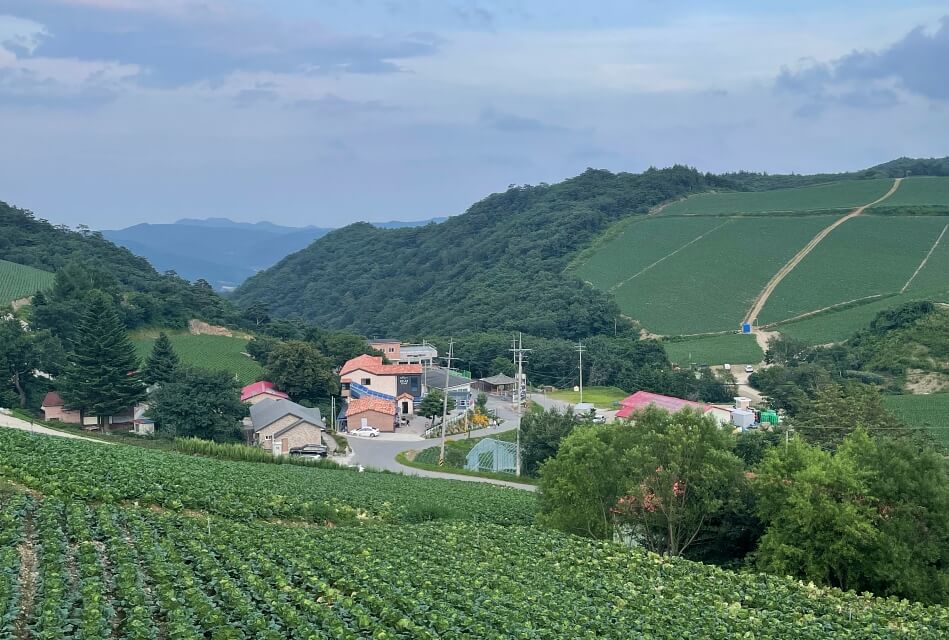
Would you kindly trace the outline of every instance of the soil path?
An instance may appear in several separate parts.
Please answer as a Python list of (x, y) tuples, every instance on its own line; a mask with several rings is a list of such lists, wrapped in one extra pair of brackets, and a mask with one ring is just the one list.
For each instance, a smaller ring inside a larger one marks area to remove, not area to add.
[(939, 245), (943, 238), (949, 228), (949, 224), (947, 224), (937, 238), (935, 242), (920, 264), (908, 280), (901, 289), (899, 293), (904, 293), (909, 287), (918, 274), (921, 272), (936, 249)]
[(774, 275), (754, 301), (745, 316), (744, 323), (753, 323), (778, 285), (821, 241), (835, 229), (847, 221), (862, 214), (866, 209), (887, 199), (894, 194), (902, 182), (902, 178), (895, 178), (892, 186), (884, 195), (872, 202), (861, 206), (851, 211), (820, 231)]

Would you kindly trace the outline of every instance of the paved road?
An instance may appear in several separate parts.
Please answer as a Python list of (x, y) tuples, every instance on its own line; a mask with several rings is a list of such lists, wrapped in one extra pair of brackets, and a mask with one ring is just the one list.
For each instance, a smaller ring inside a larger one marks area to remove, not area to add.
[[(360, 464), (368, 468), (388, 470), (411, 475), (487, 483), (517, 488), (529, 491), (536, 491), (536, 486), (520, 483), (479, 477), (429, 471), (403, 465), (397, 462), (395, 458), (398, 453), (409, 450), (418, 450), (441, 445), (441, 438), (423, 439), (411, 434), (383, 434), (376, 438), (366, 438), (355, 436), (347, 436), (353, 454), (351, 458), (351, 464)], [(472, 432), (472, 437), (482, 437), (517, 429), (520, 419), (510, 402), (489, 396), (488, 409), (496, 412), (504, 421), (499, 427)], [(530, 398), (546, 408), (566, 408), (569, 404), (558, 400), (548, 399), (536, 393)], [(459, 435), (447, 437), (447, 439), (459, 439)]]
[(67, 438), (75, 439), (104, 444), (115, 444), (100, 440), (89, 438), (74, 434), (56, 430), (37, 424), (32, 424), (27, 421), (11, 416), (0, 414), (0, 427), (16, 429), (41, 434)]

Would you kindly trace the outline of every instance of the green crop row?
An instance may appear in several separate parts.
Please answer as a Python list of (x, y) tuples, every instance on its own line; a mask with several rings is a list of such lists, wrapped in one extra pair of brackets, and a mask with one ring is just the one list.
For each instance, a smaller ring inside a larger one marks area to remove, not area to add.
[(318, 522), (349, 523), (365, 521), (401, 521), (420, 509), (449, 505), (460, 518), (507, 524), (532, 522), (536, 507), (534, 495), (518, 490), (458, 481), (451, 482), (392, 474), (235, 462), (183, 455), (159, 450), (69, 440), (0, 429), (0, 475), (51, 496), (105, 502), (136, 501), (172, 509), (195, 509), (235, 518), (284, 518)]
[[(248, 340), (244, 338), (223, 336), (203, 335), (193, 335), (185, 333), (168, 335), (172, 344), (183, 364), (215, 370), (221, 370), (233, 373), (243, 385), (255, 381), (263, 370), (258, 363), (245, 353)], [(143, 337), (133, 336), (133, 342), (140, 358), (144, 361), (150, 353), (155, 341), (155, 336)]]
[(892, 179), (873, 179), (843, 181), (805, 187), (755, 192), (736, 192), (702, 193), (672, 204), (661, 211), (660, 216), (691, 215), (731, 215), (745, 213), (775, 213), (821, 211), (837, 209), (850, 209), (871, 203), (886, 193), (893, 184)]
[[(10, 528), (23, 531), (27, 517), (41, 523), (28, 542), (70, 564), (43, 567), (28, 604), (17, 613), (32, 622), (30, 637), (224, 639), (244, 640), (393, 638), (491, 640), (740, 638), (769, 639), (937, 639), (949, 635), (949, 609), (818, 588), (777, 576), (740, 573), (532, 527), (452, 522), (402, 526), (384, 525), (363, 529), (294, 527), (174, 514), (114, 505), (91, 506), (45, 499), (32, 513), (11, 514)], [(38, 617), (46, 611), (60, 628), (45, 626)], [(102, 625), (102, 614), (113, 614), (114, 628)]]
[(949, 177), (941, 177), (923, 176), (905, 178), (896, 192), (889, 198), (877, 206), (881, 207), (922, 206), (949, 206)]
[(754, 336), (732, 333), (723, 335), (702, 337), (673, 341), (664, 341), (663, 344), (670, 361), (686, 368), (690, 363), (714, 366), (720, 366), (726, 363), (754, 364), (763, 361), (764, 355)]
[(54, 274), (31, 267), (10, 262), (0, 259), (0, 306), (18, 299), (31, 296), (38, 291), (51, 287), (54, 280)]

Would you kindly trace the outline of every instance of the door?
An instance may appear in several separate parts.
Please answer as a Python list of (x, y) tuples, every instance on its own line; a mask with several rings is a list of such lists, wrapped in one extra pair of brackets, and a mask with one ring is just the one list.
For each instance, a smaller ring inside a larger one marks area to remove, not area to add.
[(403, 401), (402, 404), (402, 414), (404, 415), (408, 415), (409, 413), (409, 405), (408, 401)]
[(286, 438), (281, 438), (281, 451), (285, 454), (289, 454), (290, 450), (289, 445), (289, 439), (285, 437)]

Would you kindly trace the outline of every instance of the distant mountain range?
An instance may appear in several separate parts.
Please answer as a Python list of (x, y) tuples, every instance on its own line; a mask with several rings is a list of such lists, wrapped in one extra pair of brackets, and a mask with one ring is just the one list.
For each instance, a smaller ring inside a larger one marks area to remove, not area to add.
[[(253, 223), (236, 222), (226, 218), (215, 217), (206, 219), (184, 218), (170, 224), (139, 224), (123, 229), (102, 231), (104, 237), (147, 259), (159, 271), (174, 271), (187, 280), (205, 279), (217, 290), (230, 290), (259, 271), (269, 268), (285, 257), (306, 247), (333, 229), (313, 226), (299, 227), (284, 226), (265, 221)], [(373, 224), (378, 227), (387, 229), (422, 226), (447, 219), (442, 217), (421, 221), (393, 221)]]

